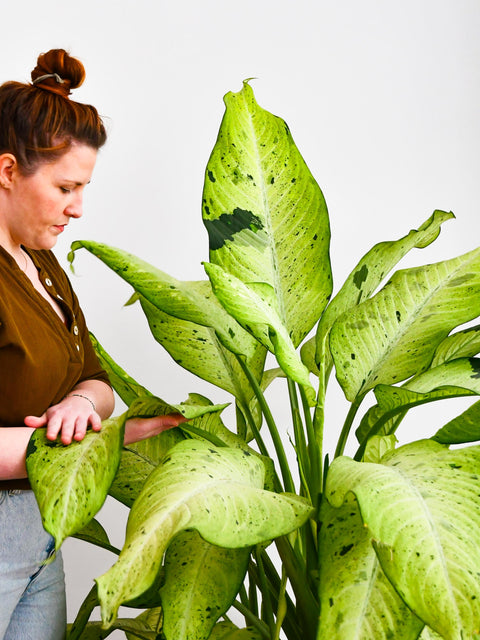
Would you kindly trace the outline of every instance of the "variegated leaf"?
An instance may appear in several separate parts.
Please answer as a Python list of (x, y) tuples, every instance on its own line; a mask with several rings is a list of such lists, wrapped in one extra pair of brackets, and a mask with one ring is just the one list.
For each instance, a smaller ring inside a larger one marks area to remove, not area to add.
[(456, 327), (477, 317), (480, 313), (480, 248), (461, 256), (447, 261), (425, 266), (398, 271), (380, 292), (354, 309), (347, 312), (334, 323), (331, 332), (330, 344), (335, 364), (337, 377), (347, 398), (351, 401), (379, 384), (393, 384), (422, 372), (430, 365), (436, 346)]
[(321, 506), (320, 519), (319, 558), (320, 574), (319, 578), (320, 618), (317, 640), (391, 640), (395, 639), (416, 640), (424, 624), (408, 608), (396, 592), (384, 574), (372, 545), (371, 534), (363, 524), (355, 498), (349, 495), (342, 506), (333, 508), (325, 500)]
[(259, 107), (249, 84), (245, 81), (243, 88), (239, 93), (228, 93), (225, 97), (226, 110), (217, 139), (206, 169), (203, 196), (203, 219), (209, 235), (211, 261), (245, 282), (264, 282), (272, 287), (278, 300), (279, 313), (296, 348), (319, 318), (332, 290), (331, 272), (328, 253), (330, 236), (328, 213), (322, 193), (300, 154), (284, 121)]
[(227, 549), (212, 545), (205, 541), (194, 530), (180, 533), (170, 544), (165, 555), (165, 581), (160, 592), (164, 616), (163, 632), (167, 640), (207, 640), (218, 618), (229, 609), (244, 579), (250, 553), (249, 549)]
[(325, 366), (328, 367), (330, 362), (330, 353), (327, 339), (331, 328), (335, 320), (346, 311), (369, 298), (392, 269), (412, 248), (424, 248), (430, 244), (438, 237), (442, 224), (447, 220), (454, 217), (453, 213), (437, 210), (416, 230), (412, 230), (405, 236), (397, 240), (378, 243), (362, 258), (346, 279), (340, 290), (328, 305), (318, 324), (316, 335), (311, 341), (311, 348), (316, 349), (315, 359), (317, 364), (326, 358)]
[(380, 464), (357, 462), (342, 456), (333, 461), (327, 477), (326, 495), (332, 506), (341, 506), (349, 492), (355, 493), (364, 524), (370, 532), (382, 569), (401, 597), (420, 619), (446, 640), (463, 640), (479, 632), (480, 616), (480, 548), (478, 544), (478, 530), (480, 526), (479, 470), (480, 460), (480, 447), (476, 446), (451, 451), (430, 439), (406, 445), (385, 456)]
[(254, 283), (246, 284), (217, 265), (205, 263), (205, 269), (212, 283), (213, 290), (225, 308), (238, 322), (252, 333), (263, 345), (274, 353), (280, 366), (287, 375), (304, 387), (307, 396), (311, 404), (315, 404), (315, 391), (310, 382), (308, 370), (302, 362), (287, 331), (278, 312), (277, 301), (271, 286), (263, 283)]
[(238, 449), (217, 448), (201, 441), (184, 441), (174, 447), (163, 462), (153, 471), (131, 510), (127, 526), (126, 542), (118, 561), (109, 571), (97, 580), (104, 622), (108, 625), (114, 620), (118, 606), (145, 591), (157, 575), (164, 552), (172, 538), (184, 529), (196, 529), (205, 540), (222, 547), (237, 548), (252, 546), (292, 531), (303, 524), (313, 511), (303, 498), (287, 494), (278, 494), (264, 490), (264, 466), (258, 458)]

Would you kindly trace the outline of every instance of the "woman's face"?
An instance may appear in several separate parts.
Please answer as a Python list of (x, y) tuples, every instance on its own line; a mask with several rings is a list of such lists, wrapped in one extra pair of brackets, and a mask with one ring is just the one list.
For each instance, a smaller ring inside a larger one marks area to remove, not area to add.
[(65, 154), (53, 162), (40, 165), (31, 176), (23, 176), (18, 169), (13, 171), (8, 191), (8, 203), (6, 211), (0, 222), (1, 231), (7, 234), (6, 241), (17, 247), (23, 245), (32, 249), (50, 249), (56, 244), (57, 238), (72, 218), (79, 218), (82, 214), (82, 204), (84, 187), (89, 183), (96, 161), (97, 151), (87, 145), (74, 143)]

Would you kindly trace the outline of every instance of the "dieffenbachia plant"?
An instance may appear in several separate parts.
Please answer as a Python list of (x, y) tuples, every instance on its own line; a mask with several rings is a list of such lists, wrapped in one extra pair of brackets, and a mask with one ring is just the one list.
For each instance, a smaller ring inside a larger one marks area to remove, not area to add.
[[(225, 115), (205, 173), (202, 214), (209, 240), (209, 262), (203, 266), (207, 276), (196, 282), (181, 282), (129, 253), (97, 242), (75, 241), (71, 254), (84, 247), (134, 287), (131, 302), (140, 302), (153, 335), (179, 365), (232, 395), (235, 425), (221, 419), (224, 406), (193, 393), (181, 405), (169, 405), (137, 383), (96, 343), (97, 350), (117, 392), (129, 408), (123, 416), (106, 421), (102, 430), (69, 447), (47, 442), (39, 429), (30, 442), (27, 465), (46, 527), (59, 547), (66, 536), (75, 535), (110, 550), (119, 557), (93, 587), (69, 632), (70, 640), (104, 638), (115, 629), (123, 629), (129, 638), (180, 640), (355, 640), (420, 639), (470, 640), (480, 635), (480, 446), (480, 358), (480, 327), (471, 322), (480, 315), (480, 249), (439, 263), (393, 271), (409, 250), (430, 246), (452, 214), (437, 210), (421, 226), (399, 239), (376, 244), (357, 264), (333, 298), (329, 251), (329, 219), (323, 195), (300, 154), (284, 121), (259, 107), (247, 81), (240, 92), (227, 94)], [(433, 401), (472, 396), (471, 406), (444, 426), (431, 417), (430, 438), (397, 447), (396, 433), (408, 411)], [(190, 421), (151, 440), (122, 448), (123, 425), (128, 416), (149, 416), (180, 410)], [(115, 549), (94, 517), (108, 493), (131, 508), (123, 550)], [(333, 371), (350, 405), (330, 463), (323, 446), (325, 428), (331, 436), (338, 426), (325, 424), (327, 389)], [(290, 399), (291, 413), (275, 416), (269, 405), (269, 383), (279, 376)], [(120, 604), (145, 610), (135, 618), (117, 618)], [(232, 606), (245, 618), (245, 628), (231, 621)], [(100, 604), (102, 622), (88, 622), (91, 611)], [(274, 369), (265, 369), (267, 353), (277, 361)], [(343, 455), (348, 442), (352, 456)]]

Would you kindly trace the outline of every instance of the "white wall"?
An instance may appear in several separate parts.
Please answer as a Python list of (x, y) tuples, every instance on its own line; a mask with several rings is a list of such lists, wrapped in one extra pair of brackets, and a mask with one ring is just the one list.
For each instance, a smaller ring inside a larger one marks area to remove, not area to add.
[[(326, 196), (332, 223), (332, 260), (336, 284), (341, 283), (359, 257), (376, 242), (399, 237), (425, 220), (435, 208), (454, 210), (458, 220), (449, 222), (434, 246), (413, 255), (408, 264), (445, 259), (479, 245), (480, 103), (480, 3), (476, 0), (341, 0), (245, 0), (236, 3), (225, 0), (101, 0), (25, 2), (1, 2), (0, 79), (28, 80), (38, 52), (62, 46), (85, 62), (88, 80), (74, 98), (95, 104), (107, 120), (111, 140), (100, 155), (94, 179), (86, 195), (85, 214), (58, 243), (56, 253), (65, 265), (69, 243), (75, 239), (95, 239), (129, 250), (180, 279), (204, 279), (201, 261), (207, 259), (207, 241), (200, 214), (203, 174), (223, 113), (222, 97), (228, 90), (239, 91), (243, 78), (256, 77), (252, 85), (261, 106), (285, 118), (300, 149)], [(121, 308), (131, 291), (86, 252), (78, 254), (73, 282), (95, 335), (132, 375), (167, 401), (181, 402), (189, 391), (200, 391), (219, 401), (224, 397), (174, 365), (149, 335), (138, 308)], [(90, 586), (92, 577), (109, 567), (110, 556), (97, 556), (72, 540), (64, 545), (71, 617)], [(119, 545), (123, 535), (122, 512), (108, 504), (101, 518)], [(330, 428), (336, 433), (341, 410), (331, 409)]]

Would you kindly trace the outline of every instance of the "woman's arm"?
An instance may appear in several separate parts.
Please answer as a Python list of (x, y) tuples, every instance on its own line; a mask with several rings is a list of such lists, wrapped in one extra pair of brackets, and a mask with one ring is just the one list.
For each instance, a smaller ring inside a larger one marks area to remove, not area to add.
[[(27, 416), (24, 421), (27, 426), (35, 428), (46, 427), (47, 439), (54, 440), (60, 435), (61, 442), (66, 445), (83, 439), (89, 424), (94, 431), (99, 431), (101, 427), (101, 421), (109, 417), (114, 409), (114, 397), (111, 388), (100, 380), (88, 380), (78, 384), (59, 404), (50, 407), (41, 417)], [(168, 414), (151, 418), (134, 418), (126, 421), (124, 443), (126, 445), (154, 436), (167, 429), (177, 426), (187, 420), (180, 414)]]
[[(79, 384), (59, 403), (51, 407), (40, 417), (26, 416), (25, 421), (26, 427), (16, 427), (0, 428), (0, 480), (27, 478), (25, 462), (27, 446), (32, 434), (32, 428), (46, 427), (47, 438), (54, 441), (60, 433), (62, 444), (70, 444), (73, 440), (78, 441), (83, 439), (88, 425), (98, 432), (101, 428), (101, 420), (110, 417), (114, 407), (114, 399), (112, 390), (107, 384), (96, 380), (88, 380)], [(154, 436), (167, 429), (177, 426), (187, 420), (180, 414), (169, 414), (152, 418), (134, 418), (126, 421), (124, 443), (126, 445)]]
[(32, 429), (27, 427), (2, 427), (0, 431), (0, 480), (6, 480), (24, 478), (28, 477), (25, 464), (27, 446), (32, 434)]
[(90, 425), (94, 431), (99, 431), (101, 427), (101, 420), (110, 417), (114, 407), (114, 398), (112, 389), (105, 382), (98, 380), (87, 380), (80, 383), (69, 392), (66, 397), (57, 404), (52, 406), (41, 416), (27, 416), (24, 421), (26, 426), (35, 428), (46, 427), (47, 439), (56, 440), (59, 435), (62, 443), (66, 445), (70, 444), (72, 440), (79, 441), (84, 438), (87, 428)]

